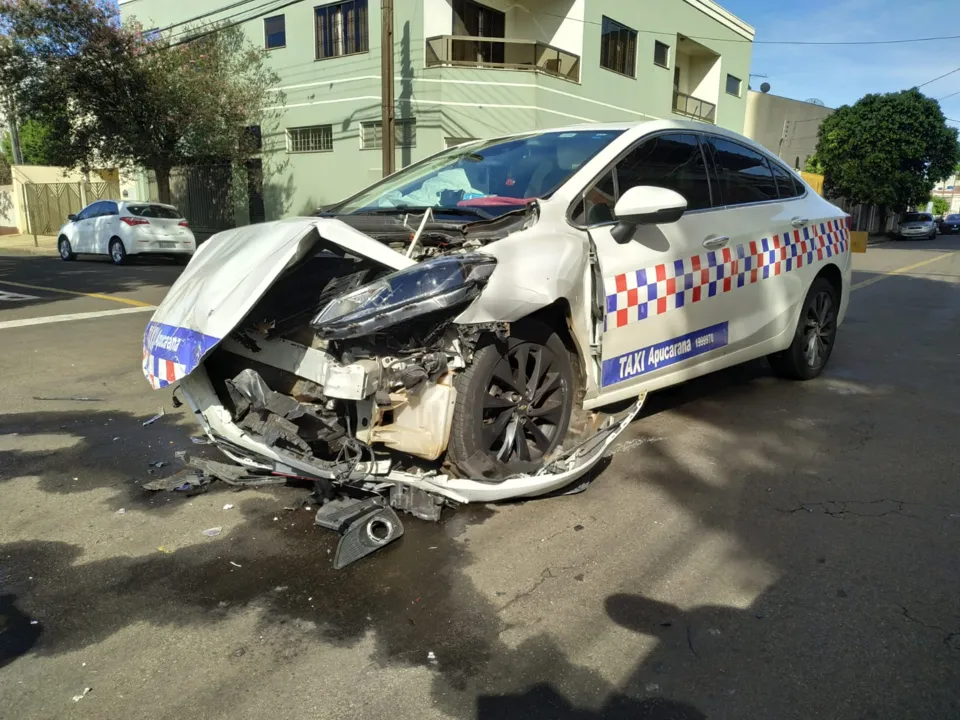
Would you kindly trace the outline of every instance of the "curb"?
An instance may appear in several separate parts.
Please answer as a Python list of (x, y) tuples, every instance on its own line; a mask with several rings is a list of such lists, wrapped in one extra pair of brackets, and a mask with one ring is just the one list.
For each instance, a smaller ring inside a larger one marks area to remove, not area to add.
[(36, 256), (59, 257), (59, 253), (55, 248), (33, 247), (16, 247), (8, 248), (0, 245), (0, 255), (31, 256)]

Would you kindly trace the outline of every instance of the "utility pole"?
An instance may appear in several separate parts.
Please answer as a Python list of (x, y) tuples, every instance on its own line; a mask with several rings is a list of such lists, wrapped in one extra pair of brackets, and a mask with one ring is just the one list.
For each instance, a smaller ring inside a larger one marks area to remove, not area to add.
[(13, 158), (13, 164), (18, 165), (23, 164), (19, 135), (13, 102), (8, 100), (6, 109), (7, 111)]
[(381, 16), (382, 20), (381, 37), (381, 65), (382, 99), (381, 122), (382, 157), (382, 173), (384, 177), (393, 173), (395, 169), (395, 111), (394, 88), (394, 31), (393, 0), (381, 0)]

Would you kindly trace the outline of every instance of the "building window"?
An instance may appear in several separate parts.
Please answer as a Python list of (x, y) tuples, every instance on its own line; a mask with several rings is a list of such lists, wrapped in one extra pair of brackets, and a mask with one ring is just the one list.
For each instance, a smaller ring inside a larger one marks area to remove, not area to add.
[(264, 19), (265, 48), (268, 50), (285, 47), (285, 16), (281, 14)]
[(602, 20), (601, 53), (600, 66), (609, 70), (631, 77), (636, 77), (636, 58), (637, 32), (604, 16)]
[[(395, 120), (395, 148), (411, 148), (416, 147), (416, 119), (411, 119)], [(362, 122), (361, 129), (361, 149), (378, 149), (382, 147), (382, 121)]]
[(741, 91), (742, 81), (738, 78), (732, 75), (728, 74), (726, 80), (726, 92), (737, 97), (741, 97)]
[(333, 136), (331, 124), (305, 127), (293, 128), (287, 128), (287, 153), (329, 152), (333, 150)]
[(659, 41), (655, 41), (654, 63), (659, 66), (665, 68), (669, 68), (669, 56), (670, 46)]
[(369, 44), (367, 0), (348, 0), (343, 2), (336, 3), (315, 8), (316, 59), (325, 59), (369, 51)]

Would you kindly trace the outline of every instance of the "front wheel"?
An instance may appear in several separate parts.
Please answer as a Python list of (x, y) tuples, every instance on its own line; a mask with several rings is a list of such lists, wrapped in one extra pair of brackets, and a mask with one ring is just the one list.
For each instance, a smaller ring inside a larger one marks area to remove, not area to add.
[(71, 261), (76, 259), (76, 253), (73, 252), (72, 247), (69, 241), (66, 237), (61, 237), (58, 242), (58, 251), (62, 260), (67, 261)]
[(127, 254), (123, 243), (119, 238), (115, 238), (110, 241), (109, 248), (109, 252), (112, 262), (116, 265), (122, 265), (126, 262)]
[(457, 396), (448, 450), (448, 459), (464, 477), (497, 482), (515, 474), (536, 472), (560, 444), (567, 432), (573, 408), (576, 386), (571, 354), (557, 334), (543, 325), (531, 323), (525, 327), (517, 326), (516, 333), (503, 342), (491, 338), (476, 351), (472, 364), (457, 377)]
[(839, 299), (833, 286), (825, 278), (818, 278), (813, 283), (806, 297), (792, 343), (786, 350), (769, 356), (768, 360), (776, 373), (787, 378), (801, 380), (809, 380), (819, 376), (827, 364), (835, 343), (839, 306)]

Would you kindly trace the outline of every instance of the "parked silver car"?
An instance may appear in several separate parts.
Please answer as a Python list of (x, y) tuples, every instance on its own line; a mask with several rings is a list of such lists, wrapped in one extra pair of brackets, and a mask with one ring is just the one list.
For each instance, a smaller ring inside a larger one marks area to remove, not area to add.
[(936, 238), (937, 232), (937, 225), (932, 215), (928, 213), (908, 212), (900, 214), (898, 225), (897, 239), (926, 239), (931, 240)]

